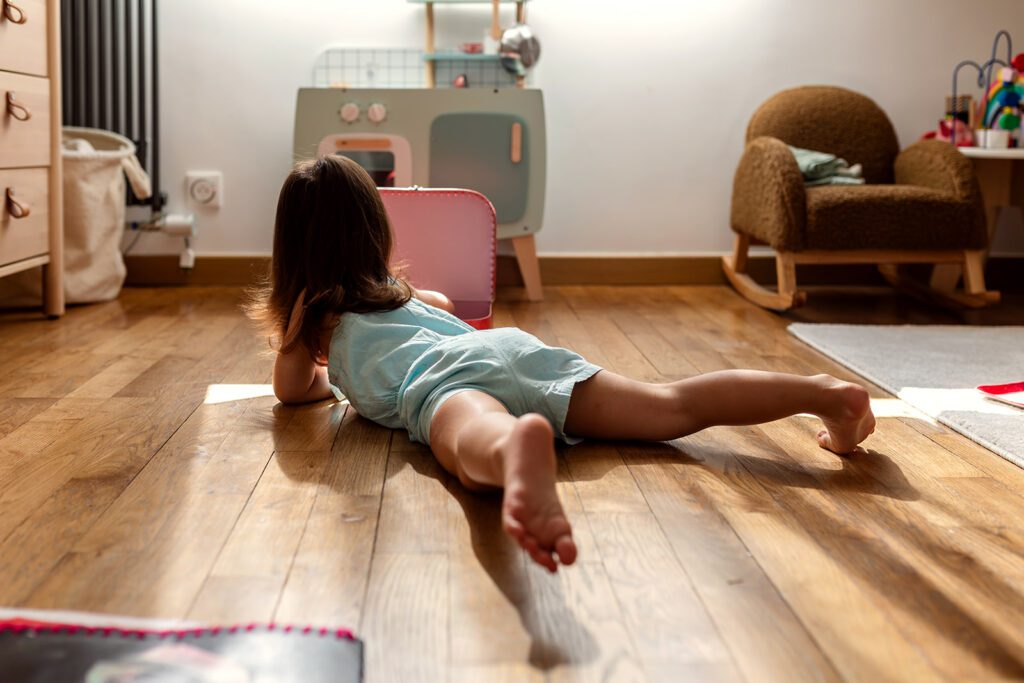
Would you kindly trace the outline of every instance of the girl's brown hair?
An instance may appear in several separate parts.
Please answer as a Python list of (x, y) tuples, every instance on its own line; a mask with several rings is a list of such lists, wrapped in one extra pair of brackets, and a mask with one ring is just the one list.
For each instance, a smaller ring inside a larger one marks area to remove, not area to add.
[[(409, 301), (413, 292), (404, 280), (393, 276), (389, 268), (393, 243), (392, 232), (382, 201), (373, 181), (363, 168), (349, 158), (331, 155), (297, 163), (283, 184), (279, 197), (275, 223), (272, 260), (269, 274), (264, 283), (251, 291), (246, 313), (265, 328), (269, 336), (280, 340), (278, 350), (286, 353), (301, 343), (317, 363), (324, 363), (325, 350), (320, 348), (321, 332), (332, 317), (348, 312), (363, 313), (394, 310)], [(290, 330), (289, 324), (294, 309), (297, 318)]]

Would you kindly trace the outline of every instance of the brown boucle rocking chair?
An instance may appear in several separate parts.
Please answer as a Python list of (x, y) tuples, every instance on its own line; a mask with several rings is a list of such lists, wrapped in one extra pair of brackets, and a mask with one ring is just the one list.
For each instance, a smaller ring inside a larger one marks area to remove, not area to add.
[[(746, 147), (735, 175), (730, 225), (737, 234), (734, 254), (723, 258), (723, 268), (732, 285), (745, 297), (766, 309), (785, 310), (804, 304), (807, 294), (797, 289), (795, 265), (801, 263), (847, 264), (858, 263), (877, 264), (884, 277), (893, 285), (923, 293), (947, 303), (979, 307), (998, 301), (999, 293), (985, 290), (983, 267), (988, 238), (981, 192), (970, 161), (945, 141), (922, 140), (900, 152), (895, 132), (886, 114), (871, 99), (840, 87), (808, 86), (784, 91), (767, 100), (753, 115), (746, 133)], [(806, 187), (797, 163), (787, 145), (835, 154), (852, 164), (861, 163), (866, 184)], [(759, 285), (747, 273), (747, 255), (750, 244), (767, 244), (776, 250), (777, 292)], [(936, 264), (930, 283), (920, 283), (901, 274), (897, 266), (910, 263)], [(964, 289), (954, 290), (962, 266)]]

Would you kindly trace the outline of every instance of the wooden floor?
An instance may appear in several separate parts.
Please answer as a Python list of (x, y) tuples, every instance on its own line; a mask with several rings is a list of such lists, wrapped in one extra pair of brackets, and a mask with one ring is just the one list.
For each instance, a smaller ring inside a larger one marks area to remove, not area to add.
[[(815, 447), (815, 420), (799, 416), (756, 428), (717, 428), (668, 444), (586, 443), (562, 452), (560, 493), (575, 524), (579, 564), (552, 577), (534, 566), (500, 533), (498, 497), (467, 494), (406, 434), (376, 427), (337, 402), (288, 409), (268, 395), (272, 358), (238, 312), (238, 289), (127, 289), (119, 301), (74, 309), (56, 323), (28, 314), (0, 314), (0, 605), (84, 610), (219, 622), (268, 621), (350, 626), (365, 640), (368, 681), (707, 680), (711, 681), (954, 680), (1024, 679), (1024, 471), (873, 390), (881, 421), (864, 454), (843, 461)], [(789, 319), (754, 308), (725, 287), (598, 288), (550, 288), (544, 304), (506, 303), (496, 307), (497, 325), (516, 325), (624, 374), (656, 382), (721, 368), (744, 367), (851, 376), (785, 333)], [(957, 317), (898, 297), (870, 293), (817, 298), (790, 319), (884, 322), (959, 322)], [(1011, 303), (972, 322), (1024, 323), (1024, 305)]]

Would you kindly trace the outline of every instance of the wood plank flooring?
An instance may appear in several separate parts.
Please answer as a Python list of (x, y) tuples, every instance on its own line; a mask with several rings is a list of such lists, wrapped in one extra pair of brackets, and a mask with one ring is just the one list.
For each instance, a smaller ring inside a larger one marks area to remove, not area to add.
[[(376, 427), (342, 402), (285, 408), (269, 394), (272, 357), (239, 311), (240, 290), (225, 288), (127, 289), (118, 301), (74, 309), (56, 322), (28, 313), (0, 313), (0, 606), (82, 610), (217, 622), (269, 621), (351, 627), (365, 640), (367, 680), (372, 681), (899, 681), (1024, 680), (1024, 472), (871, 387), (883, 416), (865, 454), (841, 461), (814, 446), (815, 421), (800, 416), (758, 427), (713, 429), (669, 443), (587, 443), (561, 450), (559, 486), (581, 551), (578, 564), (553, 576), (536, 567), (500, 532), (499, 497), (467, 493), (403, 432)], [(898, 296), (856, 291), (818, 297), (787, 317), (762, 311), (723, 287), (557, 287), (539, 304), (506, 300), (495, 308), (496, 325), (518, 325), (551, 344), (568, 345), (604, 367), (645, 380), (664, 381), (721, 368), (745, 367), (854, 377), (785, 333), (788, 321), (1024, 323), (1024, 304), (1012, 295), (994, 311), (954, 315)]]

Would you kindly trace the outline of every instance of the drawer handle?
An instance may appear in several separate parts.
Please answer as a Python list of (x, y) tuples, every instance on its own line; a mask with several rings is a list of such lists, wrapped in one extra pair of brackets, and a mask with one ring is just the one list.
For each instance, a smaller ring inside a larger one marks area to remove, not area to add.
[(18, 201), (15, 197), (15, 193), (13, 188), (7, 188), (5, 194), (7, 207), (10, 214), (14, 219), (19, 219), (28, 217), (31, 212), (30, 206), (26, 203)]
[(9, 0), (3, 0), (3, 15), (6, 19), (14, 24), (25, 24), (27, 20), (27, 17), (22, 9)]
[(28, 121), (32, 115), (30, 110), (26, 107), (18, 102), (15, 97), (15, 93), (10, 91), (6, 93), (6, 103), (8, 115), (19, 121)]
[(521, 162), (522, 154), (522, 124), (518, 122), (512, 124), (511, 133), (511, 140), (510, 159), (513, 164), (517, 164)]

